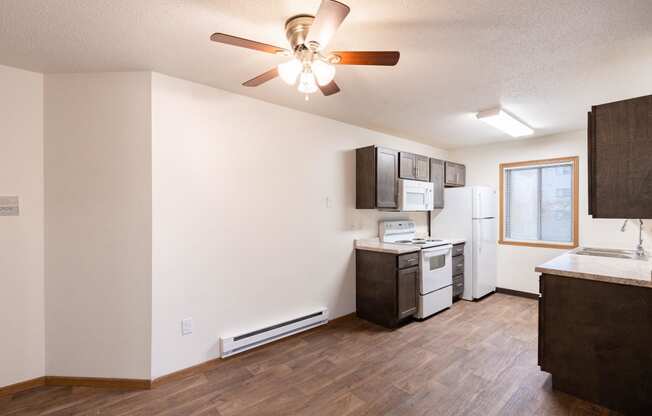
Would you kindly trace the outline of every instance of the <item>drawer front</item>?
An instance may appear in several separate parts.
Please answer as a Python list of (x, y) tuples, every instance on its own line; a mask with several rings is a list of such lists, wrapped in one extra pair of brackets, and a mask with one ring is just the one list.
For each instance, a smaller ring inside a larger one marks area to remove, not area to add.
[(452, 256), (459, 256), (464, 254), (464, 244), (457, 244), (459, 245), (454, 245), (452, 251)]
[(464, 285), (463, 281), (461, 282), (454, 282), (453, 285), (453, 296), (459, 296), (463, 294), (464, 289)]
[(452, 271), (453, 275), (464, 273), (464, 256), (458, 256), (452, 258), (452, 266), (453, 270)]
[(401, 255), (398, 258), (398, 268), (401, 269), (405, 268), (410, 267), (418, 266), (419, 262), (419, 252), (414, 252), (416, 253), (412, 253)]

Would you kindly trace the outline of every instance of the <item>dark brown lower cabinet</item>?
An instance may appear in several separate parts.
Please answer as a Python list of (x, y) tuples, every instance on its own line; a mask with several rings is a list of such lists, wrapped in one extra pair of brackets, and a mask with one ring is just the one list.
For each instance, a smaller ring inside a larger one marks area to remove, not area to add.
[(461, 243), (453, 246), (452, 254), (453, 292), (453, 298), (457, 299), (461, 297), (464, 291), (464, 251), (465, 243)]
[(361, 318), (385, 327), (392, 328), (397, 326), (404, 320), (416, 314), (418, 297), (419, 256), (418, 252), (401, 255), (357, 249), (356, 254), (356, 307), (357, 315)]
[(552, 388), (630, 415), (652, 415), (652, 288), (593, 281), (543, 274), (540, 278), (539, 323), (539, 364), (542, 370), (552, 374)]

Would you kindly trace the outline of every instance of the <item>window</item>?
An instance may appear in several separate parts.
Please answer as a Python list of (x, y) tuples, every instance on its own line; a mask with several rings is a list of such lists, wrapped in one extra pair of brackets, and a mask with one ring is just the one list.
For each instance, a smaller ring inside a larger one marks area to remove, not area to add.
[(500, 243), (504, 244), (559, 248), (572, 248), (578, 246), (578, 157), (570, 157), (556, 159), (500, 164), (500, 188), (501, 192), (500, 211), (501, 228)]

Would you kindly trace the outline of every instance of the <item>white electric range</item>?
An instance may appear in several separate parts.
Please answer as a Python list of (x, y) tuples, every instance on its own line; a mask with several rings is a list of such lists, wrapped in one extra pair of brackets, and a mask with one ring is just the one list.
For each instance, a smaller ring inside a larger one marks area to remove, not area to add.
[(412, 245), (418, 247), (420, 253), (419, 266), (419, 278), (418, 287), (419, 293), (417, 317), (422, 319), (427, 317), (451, 306), (452, 302), (452, 245), (449, 241), (425, 237), (416, 237), (416, 223), (412, 221), (381, 221), (379, 225), (379, 240), (385, 243)]

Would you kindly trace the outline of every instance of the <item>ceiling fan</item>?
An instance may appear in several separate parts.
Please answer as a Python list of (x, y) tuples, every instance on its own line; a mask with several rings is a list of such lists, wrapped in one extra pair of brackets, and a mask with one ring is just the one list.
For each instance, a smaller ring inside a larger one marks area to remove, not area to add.
[(322, 0), (316, 16), (304, 14), (291, 17), (285, 23), (286, 36), (292, 48), (287, 49), (221, 33), (215, 33), (210, 37), (213, 41), (269, 53), (292, 57), (290, 61), (281, 64), (243, 83), (246, 87), (256, 87), (278, 76), (289, 85), (294, 85), (298, 81), (298, 90), (306, 96), (319, 90), (326, 96), (338, 93), (340, 89), (334, 80), (335, 72), (335, 65), (373, 65), (392, 66), (397, 64), (401, 53), (397, 51), (338, 51), (327, 53), (323, 52), (338, 28), (351, 10), (347, 5), (334, 0)]

